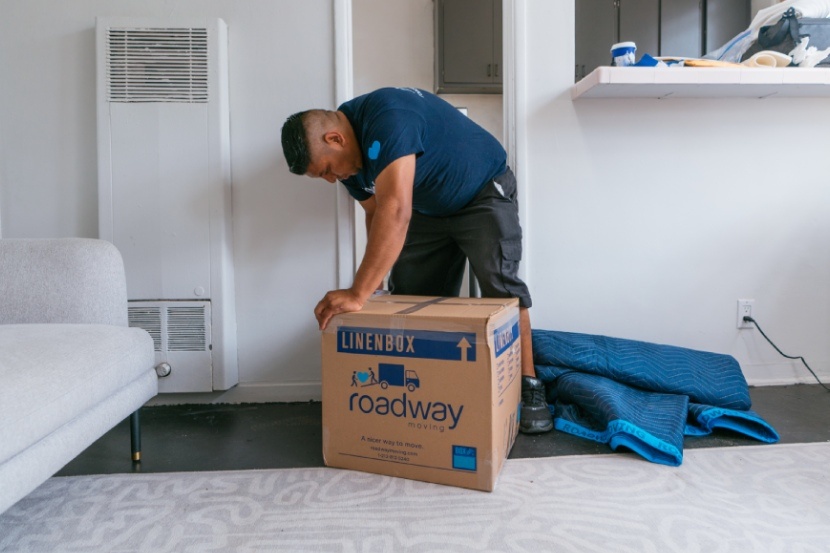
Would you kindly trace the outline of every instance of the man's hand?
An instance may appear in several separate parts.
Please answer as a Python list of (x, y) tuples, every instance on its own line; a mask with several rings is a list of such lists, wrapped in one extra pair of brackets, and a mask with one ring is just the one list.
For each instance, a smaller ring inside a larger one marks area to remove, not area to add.
[(330, 290), (317, 305), (314, 311), (316, 317), (321, 331), (326, 329), (329, 321), (333, 316), (341, 313), (352, 312), (361, 310), (365, 302), (360, 296), (350, 289)]

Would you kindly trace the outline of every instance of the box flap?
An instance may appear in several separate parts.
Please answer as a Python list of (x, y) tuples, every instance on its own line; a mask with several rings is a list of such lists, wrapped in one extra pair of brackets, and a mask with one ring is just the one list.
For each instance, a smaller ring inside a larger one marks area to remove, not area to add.
[(414, 319), (424, 318), (437, 319), (478, 319), (485, 320), (506, 309), (513, 306), (518, 306), (518, 300), (514, 298), (470, 298), (414, 296), (377, 295), (370, 298), (366, 303), (362, 311), (356, 314), (377, 315), (392, 315)]

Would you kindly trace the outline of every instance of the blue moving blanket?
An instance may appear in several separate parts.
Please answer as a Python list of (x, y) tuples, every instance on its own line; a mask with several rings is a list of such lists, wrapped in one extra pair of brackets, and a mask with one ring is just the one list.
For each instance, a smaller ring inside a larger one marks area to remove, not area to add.
[(706, 435), (718, 428), (730, 430), (767, 443), (777, 442), (779, 438), (775, 430), (750, 409), (751, 403), (748, 387), (737, 361), (731, 356), (671, 346), (609, 337), (534, 329), (532, 333), (534, 360), (537, 375), (546, 385), (548, 400), (553, 406), (555, 426), (558, 430), (607, 444), (613, 449), (627, 448), (656, 463), (678, 467), (682, 461), (684, 435)]

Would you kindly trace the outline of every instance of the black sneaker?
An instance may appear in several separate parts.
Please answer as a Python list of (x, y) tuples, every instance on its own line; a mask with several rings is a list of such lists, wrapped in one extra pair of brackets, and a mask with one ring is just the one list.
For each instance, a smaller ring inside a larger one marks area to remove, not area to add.
[(545, 399), (545, 388), (543, 382), (537, 378), (526, 376), (522, 376), (522, 388), (521, 392), (522, 404), (520, 416), (520, 424), (519, 429), (522, 433), (529, 434), (545, 433), (553, 429), (553, 421)]

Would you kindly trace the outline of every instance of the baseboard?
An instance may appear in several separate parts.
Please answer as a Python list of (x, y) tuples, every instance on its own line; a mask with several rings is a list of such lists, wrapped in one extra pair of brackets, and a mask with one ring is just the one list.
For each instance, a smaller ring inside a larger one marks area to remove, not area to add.
[(194, 404), (222, 404), (301, 402), (321, 400), (321, 381), (310, 381), (308, 382), (284, 383), (264, 383), (240, 384), (226, 391), (206, 393), (176, 393), (160, 394), (148, 402), (147, 406)]
[[(742, 364), (742, 369), (749, 386), (774, 386), (798, 384), (817, 384), (815, 379), (800, 361), (789, 361), (791, 362), (764, 364)], [(814, 365), (811, 361), (810, 365), (818, 377), (825, 383), (830, 383), (830, 371), (823, 369), (828, 363), (818, 363)]]
[[(809, 375), (807, 377), (795, 379), (759, 379), (747, 380), (748, 384), (752, 387), (779, 386), (794, 385), (801, 384), (814, 385), (818, 385), (816, 379)], [(822, 378), (822, 382), (826, 385), (830, 386), (830, 377)]]

